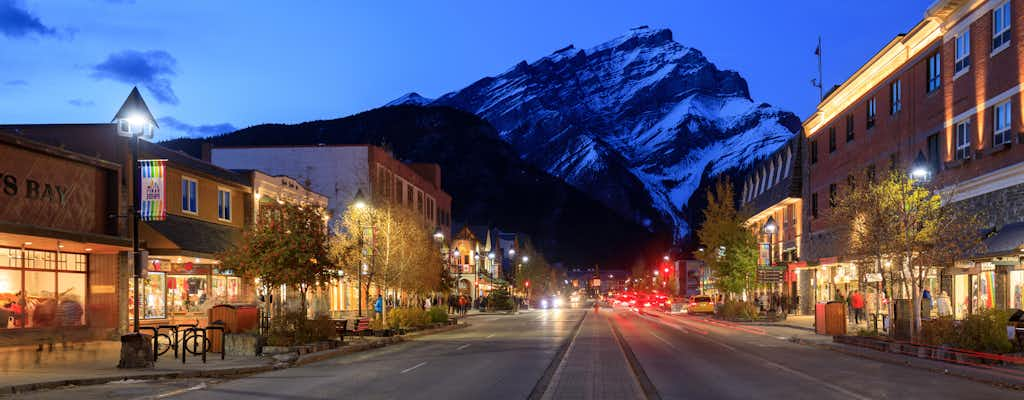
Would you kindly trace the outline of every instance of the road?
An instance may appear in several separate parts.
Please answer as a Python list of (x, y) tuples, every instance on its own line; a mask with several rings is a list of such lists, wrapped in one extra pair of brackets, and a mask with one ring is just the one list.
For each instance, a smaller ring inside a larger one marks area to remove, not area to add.
[(471, 317), (469, 328), (421, 337), (401, 344), (297, 367), (227, 381), (207, 380), (177, 380), (93, 386), (32, 393), (18, 397), (26, 399), (120, 399), (143, 398), (216, 399), (323, 399), (346, 398), (373, 399), (536, 399), (748, 399), (752, 398), (821, 399), (1021, 399), (1024, 393), (905, 366), (883, 363), (789, 342), (786, 338), (768, 335), (761, 329), (716, 322), (696, 317), (638, 313), (630, 310), (605, 308), (598, 315), (589, 310), (532, 311), (513, 316), (485, 315)]

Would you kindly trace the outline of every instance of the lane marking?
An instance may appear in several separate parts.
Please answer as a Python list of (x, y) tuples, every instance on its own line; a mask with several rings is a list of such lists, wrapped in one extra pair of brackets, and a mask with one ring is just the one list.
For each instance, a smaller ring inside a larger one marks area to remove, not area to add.
[(415, 365), (411, 367), (401, 371), (400, 374), (404, 374), (422, 366), (426, 364), (428, 362), (422, 362), (420, 363)]
[[(742, 352), (731, 346), (713, 338), (711, 335), (702, 337), (706, 340), (731, 350), (742, 356), (756, 359), (764, 363), (806, 380), (820, 384), (844, 395), (849, 398), (854, 398), (860, 400), (870, 400), (870, 398), (851, 391), (844, 388), (821, 379), (793, 369), (756, 354), (748, 352)], [(650, 318), (644, 318), (665, 326), (674, 327), (674, 325), (658, 319)]]
[(489, 335), (484, 338), (488, 338), (488, 339), (496, 335), (496, 333), (493, 333)]
[(678, 350), (678, 349), (675, 345), (658, 335), (652, 332), (650, 332), (650, 334), (664, 343), (670, 347), (676, 350)]
[(193, 391), (205, 389), (207, 387), (206, 383), (201, 383), (191, 387), (179, 389), (163, 393), (154, 397), (157, 399), (159, 399), (176, 396), (182, 394)]
[(466, 348), (470, 346), (472, 344), (468, 343), (463, 345), (462, 345), (456, 348), (456, 350), (461, 350)]

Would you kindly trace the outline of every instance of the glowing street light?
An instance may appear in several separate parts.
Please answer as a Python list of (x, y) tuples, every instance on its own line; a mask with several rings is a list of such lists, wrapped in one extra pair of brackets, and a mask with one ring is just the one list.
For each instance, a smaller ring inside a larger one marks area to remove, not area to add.
[(524, 255), (522, 258), (522, 261), (525, 263), (529, 261), (529, 257)]
[(929, 181), (931, 177), (931, 171), (928, 163), (922, 151), (919, 151), (917, 156), (912, 164), (910, 174), (912, 178), (918, 181), (925, 182)]

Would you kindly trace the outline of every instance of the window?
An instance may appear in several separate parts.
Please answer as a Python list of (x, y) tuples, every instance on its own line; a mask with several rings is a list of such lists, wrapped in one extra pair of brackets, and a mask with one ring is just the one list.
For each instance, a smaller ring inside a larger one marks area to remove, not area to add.
[(854, 118), (853, 114), (846, 115), (846, 141), (849, 142), (854, 140)]
[(938, 89), (941, 85), (941, 60), (940, 53), (936, 53), (927, 59), (927, 92), (930, 93)]
[(876, 167), (873, 163), (872, 165), (869, 165), (866, 169), (865, 174), (867, 178), (869, 183), (875, 183), (876, 179)]
[(899, 161), (898, 158), (898, 153), (891, 153), (889, 157), (889, 163), (888, 167), (890, 171), (894, 171), (897, 169)]
[(829, 203), (830, 207), (834, 207), (836, 206), (837, 184), (833, 183), (829, 185)]
[(866, 129), (869, 129), (873, 127), (875, 123), (876, 111), (876, 100), (873, 96), (872, 98), (868, 100), (866, 109), (867, 109)]
[(231, 221), (231, 192), (227, 190), (218, 189), (218, 218), (224, 220)]
[(850, 190), (854, 190), (856, 187), (856, 180), (855, 176), (851, 174), (847, 176), (847, 185)]
[(818, 160), (818, 145), (817, 140), (812, 140), (810, 143), (810, 162), (811, 164), (815, 164)]
[(88, 269), (87, 255), (80, 254), (23, 249), (0, 247), (0, 299), (4, 299), (0, 309), (0, 331), (17, 328), (49, 328), (79, 326), (86, 324), (87, 296), (86, 286)]
[(890, 85), (890, 114), (894, 115), (899, 112), (902, 108), (901, 103), (901, 80), (894, 80)]
[(818, 194), (816, 193), (812, 193), (811, 198), (811, 214), (813, 218), (817, 218), (819, 214), (818, 211)]
[(970, 65), (970, 30), (968, 29), (955, 38), (955, 56), (954, 73), (958, 73), (967, 69)]
[(927, 148), (928, 160), (931, 165), (932, 173), (933, 175), (939, 171), (940, 164), (939, 145), (939, 134), (935, 133), (927, 137)]
[(197, 181), (189, 178), (182, 178), (182, 211), (189, 213), (197, 213)]
[(966, 120), (956, 124), (955, 129), (955, 137), (956, 143), (955, 160), (965, 160), (970, 158), (970, 145), (971, 147), (970, 138), (970, 120)]
[(831, 153), (835, 151), (836, 149), (836, 136), (835, 127), (830, 125), (829, 130), (829, 152)]
[(786, 205), (785, 214), (785, 220), (787, 224), (791, 226), (795, 225), (796, 216), (795, 215), (795, 208), (793, 204)]
[(403, 182), (399, 180), (396, 180), (395, 185), (395, 200), (397, 205), (402, 205), (403, 201)]
[(1011, 124), (1011, 104), (1009, 100), (994, 107), (994, 121), (993, 142), (993, 146), (1011, 143), (1011, 136), (1010, 132)]
[(993, 10), (992, 48), (994, 53), (1000, 50), (1009, 44), (1011, 37), (1010, 26), (1011, 28), (1011, 15), (1010, 2), (1008, 1), (1002, 5)]

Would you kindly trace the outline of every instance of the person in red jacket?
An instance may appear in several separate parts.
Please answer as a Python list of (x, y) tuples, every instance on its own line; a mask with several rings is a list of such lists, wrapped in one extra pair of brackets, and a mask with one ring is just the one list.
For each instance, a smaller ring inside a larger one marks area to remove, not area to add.
[(864, 298), (860, 291), (856, 290), (850, 297), (850, 302), (854, 312), (855, 324), (859, 324), (859, 321), (864, 318), (864, 309), (865, 303)]

